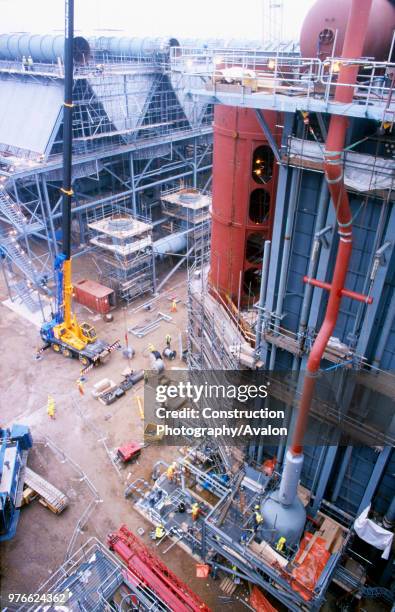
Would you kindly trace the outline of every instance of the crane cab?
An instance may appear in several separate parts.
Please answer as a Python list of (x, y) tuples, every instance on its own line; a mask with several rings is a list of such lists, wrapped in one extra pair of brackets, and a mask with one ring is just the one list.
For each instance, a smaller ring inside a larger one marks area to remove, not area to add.
[(84, 340), (88, 343), (92, 343), (96, 341), (97, 340), (97, 336), (96, 331), (94, 327), (85, 322), (80, 325), (80, 328), (81, 334)]

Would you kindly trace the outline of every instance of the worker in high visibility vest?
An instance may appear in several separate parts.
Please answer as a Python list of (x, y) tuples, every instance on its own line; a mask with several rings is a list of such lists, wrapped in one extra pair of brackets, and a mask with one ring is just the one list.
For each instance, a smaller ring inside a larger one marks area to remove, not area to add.
[(192, 506), (191, 511), (191, 516), (193, 521), (195, 521), (198, 519), (200, 512), (199, 504), (198, 503), (194, 503)]
[(176, 476), (176, 471), (177, 465), (175, 462), (170, 465), (169, 466), (166, 471), (166, 475), (169, 481), (170, 482), (174, 481)]
[(168, 334), (167, 334), (165, 339), (167, 347), (170, 348), (171, 346), (171, 336)]
[(255, 532), (263, 522), (263, 518), (260, 512), (260, 506), (258, 505), (256, 505), (254, 511), (254, 526)]
[(50, 395), (48, 395), (47, 408), (47, 412), (48, 416), (52, 419), (55, 419), (55, 413), (56, 411), (55, 402), (54, 398)]
[(77, 387), (81, 395), (84, 395), (84, 391), (83, 382), (80, 377), (76, 382), (77, 383)]
[(285, 546), (286, 540), (287, 539), (283, 536), (281, 536), (278, 540), (275, 547), (278, 552), (283, 552)]
[(165, 530), (163, 526), (162, 525), (158, 525), (155, 529), (155, 539), (159, 539), (163, 538), (165, 534)]

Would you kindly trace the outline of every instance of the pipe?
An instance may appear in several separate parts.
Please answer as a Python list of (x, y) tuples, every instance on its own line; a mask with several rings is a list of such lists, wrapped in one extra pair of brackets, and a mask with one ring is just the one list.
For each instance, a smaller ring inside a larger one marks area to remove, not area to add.
[[(321, 250), (321, 244), (317, 234), (323, 229), (328, 207), (328, 199), (329, 201), (327, 182), (323, 176), (319, 195), (318, 210), (315, 228), (315, 233), (307, 274), (308, 277), (313, 277), (317, 274), (320, 250)], [(301, 311), (298, 333), (302, 343), (304, 340), (304, 336), (307, 328), (313, 293), (313, 285), (307, 285), (305, 289)]]
[[(345, 289), (341, 289), (340, 293), (342, 297), (348, 297), (357, 301), (362, 302), (366, 304), (370, 304), (373, 302), (373, 298), (362, 294)], [(303, 282), (310, 285), (330, 291), (331, 289), (331, 284), (306, 276), (303, 277)]]
[(184, 250), (187, 246), (187, 239), (186, 234), (191, 231), (195, 231), (195, 227), (190, 230), (177, 232), (161, 238), (153, 242), (153, 249), (156, 256), (162, 258), (166, 255), (171, 254), (175, 254), (179, 253)]
[[(348, 121), (345, 116), (333, 115), (331, 118), (326, 142), (324, 168), (333, 204), (335, 207), (338, 226), (339, 243), (331, 286), (329, 292), (329, 298), (324, 320), (313, 346), (309, 356), (297, 421), (293, 435), (291, 451), (294, 456), (303, 454), (303, 440), (315, 386), (316, 377), (324, 351), (336, 325), (337, 320), (352, 249), (352, 216), (347, 192), (344, 185), (342, 162), (342, 155), (345, 142)], [(361, 57), (367, 29), (372, 0), (353, 0), (348, 20), (342, 53), (342, 57), (357, 59)], [(335, 102), (340, 102), (346, 104), (352, 102), (355, 84), (358, 72), (358, 65), (347, 64), (340, 69), (335, 95)]]
[[(34, 61), (48, 63), (57, 62), (59, 57), (62, 61), (65, 56), (65, 40), (63, 35), (41, 35), (25, 33), (0, 34), (0, 60), (22, 60), (23, 56), (27, 57), (30, 55)], [(76, 36), (73, 42), (73, 54), (75, 62), (82, 63), (88, 60), (90, 56), (90, 47), (88, 42), (84, 37)]]
[(169, 55), (171, 47), (180, 47), (179, 41), (175, 37), (163, 38), (137, 38), (113, 36), (113, 37), (100, 36), (89, 40), (95, 50), (110, 56), (128, 57), (135, 58), (151, 58), (157, 56), (165, 56)]
[(262, 264), (262, 268), (261, 281), (259, 301), (258, 308), (258, 316), (256, 326), (256, 347), (255, 345), (256, 354), (259, 355), (259, 353), (261, 342), (262, 328), (264, 312), (264, 307), (266, 299), (267, 290), (267, 286), (269, 267), (269, 262), (271, 242), (267, 239), (264, 244), (264, 250)]

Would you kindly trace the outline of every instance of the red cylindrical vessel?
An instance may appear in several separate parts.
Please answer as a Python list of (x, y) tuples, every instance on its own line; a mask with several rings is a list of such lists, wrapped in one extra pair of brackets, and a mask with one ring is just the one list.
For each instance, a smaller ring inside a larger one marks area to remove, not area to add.
[[(300, 38), (300, 44), (302, 57), (313, 57), (317, 56), (323, 59), (333, 54), (338, 57), (342, 52), (348, 19), (350, 12), (352, 0), (317, 0), (307, 14), (302, 27)], [(387, 60), (390, 49), (392, 38), (395, 27), (395, 5), (389, 0), (373, 0), (369, 21), (362, 54), (366, 57), (372, 57), (378, 61)]]
[[(237, 305), (239, 298), (239, 288), (241, 302), (245, 303), (259, 294), (260, 278), (264, 241), (271, 238), (278, 173), (278, 166), (270, 146), (264, 134), (253, 109), (248, 109), (218, 105), (215, 109), (214, 126), (213, 193), (210, 284), (224, 296), (230, 299)], [(281, 120), (278, 113), (273, 111), (262, 111), (263, 116), (277, 142), (281, 139), (281, 127), (277, 127)]]

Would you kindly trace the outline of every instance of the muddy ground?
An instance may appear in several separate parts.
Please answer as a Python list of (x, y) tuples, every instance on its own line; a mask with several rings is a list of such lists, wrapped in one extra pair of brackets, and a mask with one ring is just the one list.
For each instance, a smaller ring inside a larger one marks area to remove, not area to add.
[[(108, 363), (89, 372), (84, 387), (84, 395), (80, 394), (76, 384), (80, 369), (78, 361), (65, 358), (48, 350), (36, 361), (35, 354), (40, 344), (38, 329), (0, 303), (1, 366), (0, 391), (1, 402), (0, 421), (2, 427), (21, 422), (31, 428), (35, 443), (27, 464), (69, 496), (69, 507), (58, 517), (35, 501), (22, 509), (16, 537), (0, 545), (1, 597), (2, 607), (6, 606), (9, 593), (33, 593), (63, 562), (78, 521), (95, 496), (76, 468), (74, 462), (94, 486), (97, 498), (82, 534), (78, 533), (72, 548), (76, 551), (90, 536), (106, 542), (106, 535), (124, 523), (134, 532), (140, 527), (145, 528), (143, 539), (148, 546), (153, 546), (149, 533), (151, 528), (124, 497), (124, 486), (140, 476), (150, 483), (153, 464), (159, 459), (171, 460), (177, 453), (177, 449), (151, 446), (143, 450), (140, 460), (118, 474), (107, 454), (103, 440), (110, 452), (127, 441), (143, 439), (143, 425), (136, 399), (137, 395), (144, 396), (141, 382), (113, 405), (105, 406), (92, 397), (91, 392), (94, 383), (107, 376), (119, 383), (128, 362), (120, 351), (115, 351)], [(187, 317), (185, 271), (179, 271), (164, 289), (176, 288), (160, 298), (152, 310), (132, 311), (152, 296), (147, 295), (126, 309), (115, 309), (113, 322), (107, 323), (81, 305), (75, 307), (78, 318), (95, 324), (99, 337), (111, 342), (119, 338), (124, 346), (127, 329), (137, 324), (143, 324), (155, 318), (158, 310), (170, 315), (173, 320), (164, 323), (144, 338), (138, 339), (129, 333), (129, 343), (137, 351), (131, 363), (133, 369), (150, 369), (147, 345), (152, 343), (160, 352), (165, 347), (165, 334), (170, 334), (178, 354), (178, 332), (185, 330)], [(162, 555), (165, 563), (193, 588), (214, 611), (222, 609), (218, 581), (196, 578), (195, 560), (176, 546), (164, 556), (160, 547), (154, 546), (155, 553)], [(74, 278), (95, 277), (89, 258), (79, 257), (74, 264)], [(52, 395), (56, 405), (56, 419), (49, 419), (47, 412), (48, 395)], [(171, 312), (171, 298), (178, 297), (177, 312)], [(167, 367), (186, 367), (178, 358)], [(246, 609), (235, 600), (231, 606), (232, 610)], [(3, 284), (0, 288), (0, 300), (8, 296)], [(56, 449), (65, 452), (66, 460)], [(47, 437), (52, 444), (44, 444)]]

